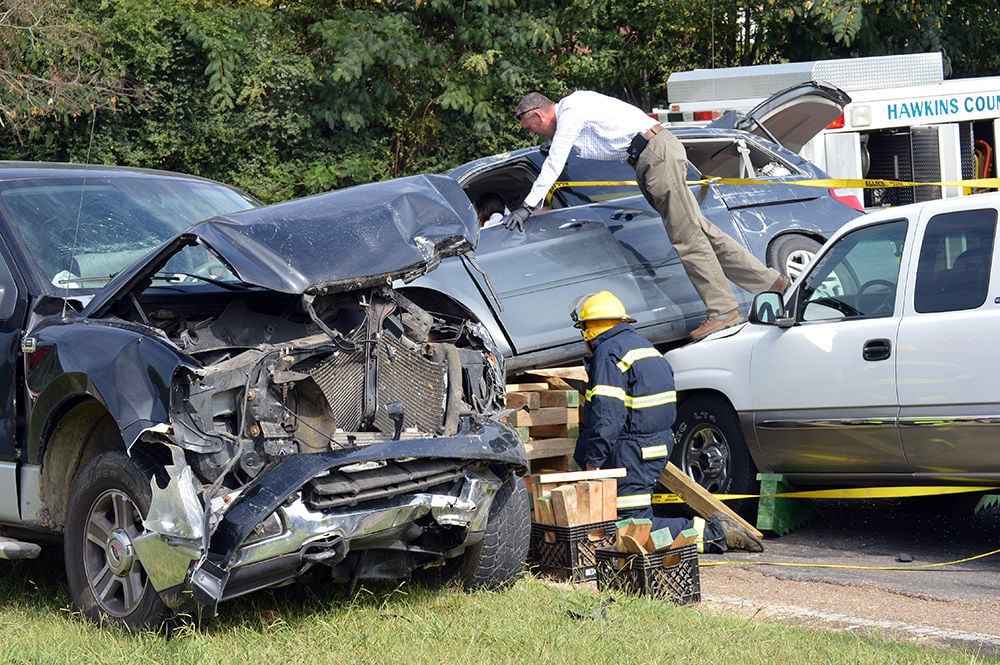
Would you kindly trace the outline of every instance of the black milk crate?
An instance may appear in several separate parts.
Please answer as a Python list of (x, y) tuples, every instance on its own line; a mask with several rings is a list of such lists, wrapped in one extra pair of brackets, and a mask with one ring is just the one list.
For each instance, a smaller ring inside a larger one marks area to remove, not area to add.
[(602, 590), (614, 590), (666, 599), (680, 605), (700, 602), (700, 584), (697, 545), (692, 544), (672, 550), (663, 550), (647, 554), (632, 554), (620, 552), (614, 548), (602, 547), (595, 550), (598, 588)]
[(616, 541), (615, 521), (606, 521), (568, 527), (543, 524), (532, 522), (531, 531), (530, 563), (538, 568), (539, 573), (573, 582), (584, 582), (596, 579), (596, 562), (594, 553), (597, 548), (614, 545)]

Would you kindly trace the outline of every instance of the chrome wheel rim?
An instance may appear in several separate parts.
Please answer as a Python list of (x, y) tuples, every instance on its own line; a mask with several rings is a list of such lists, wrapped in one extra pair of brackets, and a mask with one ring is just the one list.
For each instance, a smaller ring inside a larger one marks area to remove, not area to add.
[(713, 493), (721, 493), (729, 489), (730, 483), (730, 474), (731, 456), (729, 443), (721, 430), (711, 425), (702, 425), (694, 428), (682, 442), (682, 470), (700, 485)]
[(141, 515), (137, 506), (127, 494), (119, 490), (108, 490), (101, 494), (94, 502), (89, 512), (84, 549), (83, 562), (87, 583), (103, 612), (116, 617), (128, 616), (141, 603), (146, 589), (147, 576), (133, 546), (134, 541), (143, 531)]

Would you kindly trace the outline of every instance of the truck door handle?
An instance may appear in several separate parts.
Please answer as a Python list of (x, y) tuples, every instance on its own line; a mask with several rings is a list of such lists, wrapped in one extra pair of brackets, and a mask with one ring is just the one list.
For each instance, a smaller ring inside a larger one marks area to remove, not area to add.
[(583, 223), (579, 222), (567, 222), (562, 224), (558, 227), (560, 230), (569, 229), (577, 229), (583, 227)]
[(863, 349), (863, 359), (867, 361), (878, 361), (888, 359), (891, 355), (891, 341), (888, 339), (873, 339), (865, 342)]
[(630, 221), (634, 218), (634, 214), (631, 212), (627, 212), (619, 210), (610, 215), (611, 220), (621, 220)]

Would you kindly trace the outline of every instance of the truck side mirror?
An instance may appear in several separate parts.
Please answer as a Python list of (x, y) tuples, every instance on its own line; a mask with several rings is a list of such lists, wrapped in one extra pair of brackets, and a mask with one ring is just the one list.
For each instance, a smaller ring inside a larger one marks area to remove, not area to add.
[(779, 292), (766, 292), (755, 295), (749, 313), (748, 319), (751, 324), (774, 325), (781, 327), (788, 327), (792, 322), (787, 316), (782, 296)]

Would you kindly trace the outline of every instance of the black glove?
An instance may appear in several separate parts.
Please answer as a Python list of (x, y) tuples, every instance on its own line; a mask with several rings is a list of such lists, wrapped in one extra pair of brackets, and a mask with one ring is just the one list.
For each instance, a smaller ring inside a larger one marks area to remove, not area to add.
[(523, 225), (533, 212), (526, 206), (522, 206), (509, 214), (503, 222), (505, 229), (523, 231)]

